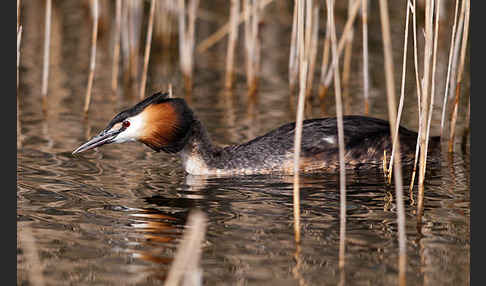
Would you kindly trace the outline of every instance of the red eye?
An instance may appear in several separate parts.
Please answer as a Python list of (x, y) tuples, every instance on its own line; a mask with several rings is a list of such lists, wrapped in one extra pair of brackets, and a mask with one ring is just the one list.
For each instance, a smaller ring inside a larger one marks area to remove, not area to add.
[(128, 121), (123, 121), (122, 125), (124, 128), (128, 128), (130, 126), (130, 122)]

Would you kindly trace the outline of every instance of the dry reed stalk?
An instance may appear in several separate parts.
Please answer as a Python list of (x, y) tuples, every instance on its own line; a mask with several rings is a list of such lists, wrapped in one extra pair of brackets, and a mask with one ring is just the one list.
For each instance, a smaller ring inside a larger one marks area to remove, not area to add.
[(123, 79), (124, 83), (128, 83), (129, 79), (129, 68), (130, 62), (129, 58), (130, 42), (130, 37), (129, 28), (130, 24), (129, 17), (129, 1), (122, 1), (121, 21), (120, 40), (121, 51), (123, 67)]
[[(327, 30), (325, 37), (323, 45), (323, 51), (321, 67), (321, 71), (319, 89), (319, 100), (320, 98), (322, 112), (324, 112), (324, 108), (323, 101), (327, 91), (327, 87), (324, 84), (326, 76), (326, 72), (328, 68), (329, 55), (330, 47), (330, 34)], [(329, 20), (329, 14), (327, 11), (326, 20), (326, 29), (329, 30), (330, 25)], [(322, 9), (325, 10), (327, 9)]]
[[(425, 119), (419, 116), (419, 122), (426, 121), (425, 142), (425, 161), (424, 165), (426, 166), (427, 159), (426, 155), (428, 151), (428, 145), (430, 130), (430, 126), (432, 117), (435, 94), (435, 82), (437, 50), (438, 38), (439, 25), (440, 11), (440, 0), (436, 0), (435, 11), (436, 16), (435, 17), (434, 35), (433, 50), (432, 65), (431, 94), (430, 92), (431, 97), (429, 105), (429, 109), (428, 118)], [(419, 148), (419, 139), (417, 142), (415, 158), (414, 166), (412, 174), (412, 178), (409, 190), (411, 193), (412, 198), (412, 190), (415, 176), (416, 172), (417, 152)], [(421, 123), (419, 130), (419, 134), (423, 134), (421, 132), (422, 125)], [(421, 198), (418, 200), (423, 207), (423, 203), (419, 200), (423, 199), (423, 193)]]
[[(413, 14), (413, 26), (414, 48), (414, 62), (415, 72), (416, 88), (418, 104), (419, 122), (423, 121), (422, 120), (421, 97), (422, 99), (421, 92), (422, 94), (421, 87), (421, 83), (419, 79), (418, 57), (417, 44), (417, 30), (416, 17), (417, 19), (416, 10), (416, 6), (417, 4), (415, 0), (412, 6), (410, 3), (409, 7)], [(415, 177), (417, 164), (419, 155), (421, 130), (421, 125), (419, 124), (418, 136), (416, 145), (416, 149), (413, 168), (411, 179), (410, 187), (409, 189), (411, 193), (413, 188)]]
[(299, 173), (301, 144), (305, 101), (305, 91), (306, 87), (305, 82), (307, 74), (307, 62), (305, 57), (304, 42), (305, 38), (304, 31), (304, 0), (295, 0), (297, 3), (297, 38), (299, 61), (299, 71), (300, 79), (298, 103), (297, 109), (294, 145), (294, 162), (293, 169), (294, 173), (293, 188), (293, 199), (294, 221), (294, 225), (295, 239), (296, 243), (300, 243), (300, 200), (299, 177)]
[(447, 72), (445, 90), (443, 102), (441, 121), (440, 135), (442, 139), (443, 138), (443, 134), (445, 118), (445, 114), (448, 96), (448, 92), (450, 80), (451, 68), (452, 64), (453, 48), (455, 45), (455, 38), (457, 21), (457, 17), (459, 4), (459, 0), (456, 0), (455, 10), (454, 15), (454, 21), (452, 29), (451, 40), (449, 51), (448, 67)]
[(334, 87), (336, 102), (337, 125), (338, 129), (339, 160), (340, 172), (340, 233), (339, 256), (339, 268), (343, 270), (345, 263), (345, 251), (346, 229), (346, 179), (344, 153), (345, 155), (343, 120), (343, 110), (341, 94), (341, 85), (339, 73), (339, 56), (337, 48), (337, 40), (334, 16), (334, 0), (326, 0), (329, 16), (331, 40), (332, 64), (336, 67), (334, 70)]
[(155, 0), (151, 0), (151, 1), (148, 24), (145, 49), (144, 58), (143, 74), (142, 75), (140, 90), (140, 99), (143, 99), (145, 96), (146, 82), (147, 78), (148, 64), (150, 54), (150, 50), (151, 46), (154, 16), (155, 8)]
[(297, 35), (297, 29), (298, 7), (298, 0), (294, 0), (294, 7), (292, 27), (291, 36), (290, 48), (289, 59), (289, 88), (292, 95), (295, 88), (296, 82), (298, 75), (298, 57), (297, 50), (298, 52)]
[(434, 102), (435, 98), (435, 84), (436, 66), (437, 56), (438, 36), (439, 30), (440, 8), (440, 0), (436, 0), (435, 9), (435, 14), (434, 37), (433, 49), (432, 68), (431, 91), (430, 96), (431, 96), (429, 108), (429, 113), (427, 121), (426, 140), (426, 153), (427, 155), (429, 137), (430, 131), (430, 127), (432, 118)]
[(93, 5), (92, 9), (93, 23), (92, 34), (91, 45), (91, 49), (90, 68), (88, 82), (85, 99), (84, 111), (85, 115), (87, 115), (89, 108), (91, 96), (91, 92), (94, 76), (96, 56), (96, 48), (98, 29), (98, 21), (99, 17), (98, 8), (98, 0), (92, 0), (92, 5)]
[(169, 98), (173, 98), (173, 88), (171, 83), (169, 83), (168, 86), (168, 94)]
[[(411, 177), (411, 180), (409, 188), (410, 196), (412, 196), (412, 192), (416, 174), (416, 169), (419, 156), (420, 144), (421, 125), (419, 125), (419, 129), (418, 132), (419, 136), (418, 136), (415, 149), (415, 153), (414, 160), (413, 169)], [(422, 119), (422, 115), (420, 109), (421, 96), (419, 92), (417, 98), (419, 109), (419, 121), (420, 123)]]
[(307, 79), (306, 98), (310, 99), (310, 96), (312, 92), (315, 65), (316, 61), (317, 53), (318, 35), (319, 25), (319, 6), (318, 2), (314, 2), (312, 9), (312, 19), (311, 26), (309, 30), (311, 30), (310, 41), (310, 45), (308, 54), (309, 60), (309, 71), (307, 75)]
[(199, 265), (200, 263), (202, 248), (206, 231), (207, 219), (206, 215), (199, 210), (190, 212), (183, 237), (177, 249), (175, 256), (164, 285), (168, 286), (189, 285), (202, 285), (202, 271)]
[[(230, 20), (222, 26), (219, 29), (204, 40), (197, 46), (196, 50), (198, 53), (202, 53), (212, 46), (220, 40), (227, 34), (229, 33), (230, 27)], [(260, 0), (259, 3), (260, 8), (263, 9), (266, 5), (275, 0)], [(245, 15), (245, 11), (244, 11), (239, 15), (239, 19), (238, 23), (240, 24), (248, 19)], [(251, 16), (251, 14), (247, 16)]]
[(118, 84), (119, 64), (120, 42), (121, 17), (121, 10), (122, 4), (121, 0), (116, 0), (116, 10), (115, 23), (114, 48), (113, 56), (112, 75), (112, 94), (115, 94), (117, 90)]
[[(353, 38), (354, 30), (352, 26), (351, 29), (346, 38), (345, 43), (346, 41), (343, 60), (342, 83), (342, 95), (343, 99), (347, 99), (349, 92), (349, 82), (351, 67), (353, 41), (354, 37)], [(350, 9), (352, 5), (351, 5), (353, 1), (357, 2), (361, 0), (348, 0), (348, 18), (350, 15)]]
[(408, 40), (409, 14), (410, 14), (409, 4), (411, 3), (407, 0), (406, 8), (407, 12), (406, 13), (405, 27), (404, 38), (403, 54), (402, 69), (402, 74), (401, 89), (400, 100), (398, 109), (398, 113), (396, 123), (394, 131), (395, 133), (393, 143), (392, 151), (389, 164), (387, 178), (388, 176), (388, 183), (391, 184), (391, 180), (393, 168), (393, 164), (394, 160), (397, 136), (400, 124), (403, 107), (405, 87), (407, 54)]
[(369, 114), (369, 64), (368, 41), (368, 23), (367, 0), (362, 0), (361, 9), (362, 7), (362, 13), (363, 35), (363, 79), (364, 97), (365, 103), (364, 114), (367, 115)]
[(51, 24), (52, 4), (52, 0), (46, 0), (45, 21), (44, 47), (43, 75), (42, 80), (42, 90), (41, 90), (43, 101), (42, 107), (44, 112), (48, 111), (47, 110), (47, 100), (48, 84), (49, 68), (50, 44)]
[[(396, 121), (397, 115), (395, 97), (394, 78), (392, 48), (391, 37), (387, 0), (380, 0), (380, 15), (382, 30), (382, 36), (384, 53), (386, 82), (388, 108), (388, 112), (390, 120), (390, 130), (394, 141), (396, 136), (393, 131)], [(399, 259), (398, 263), (399, 273), (398, 277), (399, 285), (406, 285), (406, 245), (405, 222), (405, 213), (402, 195), (403, 190), (402, 185), (401, 163), (400, 152), (400, 146), (398, 138), (396, 141), (396, 156), (394, 160), (395, 168), (395, 191), (397, 210), (398, 239), (399, 243)]]
[(420, 122), (420, 144), (419, 177), (419, 181), (417, 211), (418, 225), (421, 225), (421, 219), (423, 211), (424, 185), (426, 167), (427, 147), (428, 142), (426, 137), (427, 127), (427, 119), (429, 116), (429, 107), (427, 104), (431, 95), (429, 92), (431, 72), (431, 61), (433, 45), (433, 37), (432, 33), (433, 27), (433, 12), (435, 1), (426, 2), (425, 13), (425, 37), (424, 60), (424, 68), (422, 84), (422, 92), (423, 91), (420, 105), (421, 105), (422, 114)]
[(197, 9), (199, 5), (199, 0), (190, 0), (188, 4), (188, 26), (186, 30), (185, 7), (185, 0), (179, 0), (178, 4), (179, 14), (179, 48), (181, 69), (184, 76), (185, 85), (186, 91), (192, 90), (193, 59), (194, 42), (195, 32), (195, 21), (196, 17)]
[[(247, 81), (247, 85), (249, 90), (249, 94), (253, 94), (256, 90), (257, 86), (257, 76), (259, 71), (260, 57), (260, 42), (258, 38), (258, 31), (259, 33), (258, 25), (260, 17), (261, 9), (258, 1), (254, 0), (244, 0), (244, 10), (246, 19), (244, 28), (245, 34), (246, 67)], [(252, 2), (250, 6), (250, 1)]]
[(469, 31), (470, 7), (470, 0), (464, 0), (465, 5), (464, 18), (465, 16), (464, 23), (464, 29), (463, 33), (461, 51), (458, 75), (456, 81), (456, 89), (453, 110), (451, 114), (451, 119), (449, 139), (449, 149), (448, 147), (449, 152), (453, 152), (454, 150), (455, 125), (456, 125), (458, 109), (458, 105), (461, 92), (462, 78), (464, 67), (465, 57), (467, 45)]
[[(346, 40), (348, 36), (352, 29), (352, 26), (356, 17), (358, 11), (361, 5), (361, 1), (355, 1), (352, 6), (350, 10), (349, 16), (345, 24), (342, 34), (341, 38), (339, 40), (337, 48), (338, 55), (340, 56), (343, 51)], [(333, 78), (333, 72), (336, 67), (332, 64), (327, 71), (326, 75), (323, 78), (321, 74), (320, 92), (319, 90), (321, 100), (323, 99), (331, 82)]]
[(143, 8), (142, 10), (143, 1), (131, 0), (126, 2), (127, 6), (128, 20), (127, 18), (128, 30), (128, 39), (129, 51), (128, 49), (129, 57), (129, 64), (128, 68), (129, 74), (129, 79), (131, 82), (135, 81), (138, 75), (139, 65), (139, 56), (140, 36), (142, 24)]
[(240, 0), (231, 0), (230, 13), (230, 29), (227, 50), (226, 66), (225, 83), (225, 88), (231, 88), (233, 83), (234, 73), (234, 59), (236, 43), (238, 36), (238, 27), (240, 4)]
[(457, 77), (456, 77), (458, 65), (458, 61), (461, 42), (461, 37), (464, 30), (463, 27), (464, 27), (465, 7), (466, 1), (462, 1), (461, 10), (459, 14), (458, 24), (455, 37), (455, 41), (453, 49), (452, 64), (451, 74), (450, 78), (450, 82), (448, 83), (451, 87), (449, 91), (449, 100), (453, 99), (455, 95), (455, 85)]
[(185, 57), (186, 35), (186, 31), (185, 0), (179, 0), (178, 3), (178, 24), (179, 48), (180, 60), (181, 68), (183, 71), (183, 73), (185, 73), (185, 69), (187, 65), (186, 62)]

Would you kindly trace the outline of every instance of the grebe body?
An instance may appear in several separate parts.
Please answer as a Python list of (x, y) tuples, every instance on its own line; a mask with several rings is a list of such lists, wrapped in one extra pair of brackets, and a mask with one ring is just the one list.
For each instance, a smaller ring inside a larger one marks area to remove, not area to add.
[[(156, 151), (180, 154), (185, 171), (194, 175), (268, 174), (273, 173), (293, 174), (295, 123), (289, 123), (243, 144), (220, 147), (213, 144), (205, 128), (182, 98), (169, 98), (167, 94), (157, 93), (145, 99), (136, 105), (117, 114), (103, 131), (75, 150), (73, 154), (82, 152), (109, 143), (121, 143), (129, 141), (139, 141)], [(352, 115), (343, 117), (346, 168), (370, 168), (382, 166), (385, 149), (389, 158), (392, 148), (389, 123), (384, 120), (363, 116)], [(300, 172), (326, 172), (339, 170), (339, 157), (336, 118), (317, 118), (304, 120), (303, 125), (300, 164)], [(402, 160), (406, 163), (413, 160), (417, 138), (416, 132), (400, 127), (399, 134)], [(431, 137), (429, 150), (440, 148), (440, 137)]]

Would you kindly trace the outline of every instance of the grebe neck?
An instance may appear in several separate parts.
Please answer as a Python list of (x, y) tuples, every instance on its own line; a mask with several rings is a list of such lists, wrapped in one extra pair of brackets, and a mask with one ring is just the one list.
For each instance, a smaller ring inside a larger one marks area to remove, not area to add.
[(211, 163), (222, 152), (222, 148), (213, 144), (205, 127), (197, 118), (193, 122), (187, 141), (180, 153), (180, 154), (184, 168), (189, 174), (207, 174), (214, 173), (214, 168)]

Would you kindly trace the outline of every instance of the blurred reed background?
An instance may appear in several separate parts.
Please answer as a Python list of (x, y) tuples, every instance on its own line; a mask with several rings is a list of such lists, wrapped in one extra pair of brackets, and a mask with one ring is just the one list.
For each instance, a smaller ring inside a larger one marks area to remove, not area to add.
[[(360, 82), (362, 93), (362, 114), (374, 116), (370, 95), (370, 68), (368, 24), (370, 19), (380, 21), (385, 75), (386, 89), (382, 91), (382, 98), (372, 99), (386, 101), (394, 145), (392, 156), (385, 156), (384, 173), (387, 182), (391, 183), (392, 173), (394, 169), (400, 245), (400, 283), (405, 284), (406, 261), (401, 169), (399, 151), (399, 140), (395, 133), (400, 122), (405, 92), (407, 66), (413, 63), (415, 78), (415, 94), (417, 102), (419, 134), (415, 163), (418, 167), (417, 221), (419, 229), (423, 211), (423, 198), (427, 148), (433, 113), (441, 113), (440, 132), (449, 152), (454, 152), (457, 118), (463, 113), (468, 123), (470, 110), (469, 91), (464, 88), (464, 71), (469, 65), (468, 43), (470, 12), (470, 0), (394, 1), (380, 0), (378, 5), (366, 0), (335, 1), (297, 0), (293, 1), (271, 0), (239, 0), (223, 1), (224, 8), (213, 9), (213, 1), (185, 0), (120, 0), (112, 1), (80, 0), (86, 23), (92, 30), (90, 62), (86, 85), (84, 112), (88, 118), (94, 78), (98, 70), (107, 68), (96, 63), (96, 52), (100, 45), (109, 47), (112, 65), (111, 96), (106, 96), (106, 101), (128, 93), (142, 98), (151, 93), (145, 90), (150, 79), (148, 72), (150, 65), (160, 65), (160, 58), (178, 61), (183, 88), (176, 87), (177, 96), (190, 98), (198, 77), (197, 62), (202, 61), (208, 50), (218, 44), (226, 45), (226, 53), (210, 59), (225, 70), (225, 75), (221, 81), (221, 89), (234, 90), (238, 78), (245, 80), (248, 97), (257, 97), (262, 75), (262, 64), (266, 59), (261, 56), (267, 47), (262, 38), (262, 28), (270, 24), (266, 20), (268, 13), (278, 13), (281, 24), (277, 29), (291, 29), (288, 45), (288, 71), (280, 71), (288, 77), (289, 101), (299, 98), (295, 108), (297, 125), (295, 165), (299, 163), (301, 121), (306, 117), (328, 116), (335, 107), (339, 128), (339, 138), (342, 139), (342, 115), (349, 114), (350, 72), (358, 62), (362, 69), (362, 79), (354, 82)], [(58, 9), (57, 13), (63, 13), (60, 1), (45, 0), (43, 5), (45, 16), (41, 91), (43, 111), (49, 114), (49, 73), (52, 9)], [(400, 5), (400, 9), (406, 9), (406, 18), (392, 21), (402, 23), (403, 46), (401, 51), (393, 51), (391, 32), (389, 5)], [(22, 6), (33, 5), (27, 1), (17, 0), (17, 82), (19, 75), (19, 62), (22, 58), (22, 24)], [(341, 225), (343, 246), (340, 250), (340, 267), (344, 267), (345, 215), (345, 171), (341, 168)], [(296, 174), (294, 184), (294, 207), (296, 242), (300, 241), (299, 208), (299, 182)], [(22, 146), (19, 115), (22, 111), (17, 103), (18, 149)], [(203, 21), (211, 21), (216, 29), (208, 31), (206, 26), (198, 25)], [(362, 58), (351, 56), (358, 45), (362, 50)], [(335, 94), (335, 106), (329, 106), (328, 94)], [(459, 110), (459, 103), (465, 97), (467, 109)], [(442, 110), (433, 110), (434, 102), (442, 102)], [(312, 105), (319, 105), (320, 114), (311, 113)], [(174, 86), (173, 78), (167, 78), (165, 87)], [(466, 140), (470, 129), (466, 126), (462, 140)], [(401, 69), (393, 62), (396, 58), (401, 58)], [(345, 151), (340, 139), (340, 158)], [(396, 77), (401, 79), (400, 87), (394, 83)], [(362, 39), (362, 44), (356, 45), (356, 39)], [(445, 62), (440, 54), (448, 54)], [(415, 166), (410, 189), (414, 183)], [(400, 90), (399, 98), (394, 94)], [(18, 92), (18, 103), (22, 94)]]

